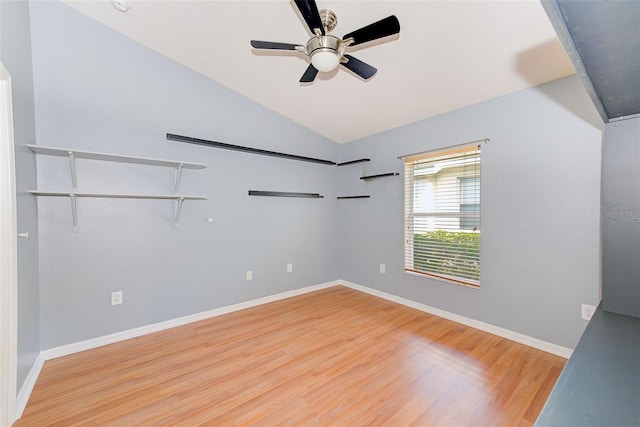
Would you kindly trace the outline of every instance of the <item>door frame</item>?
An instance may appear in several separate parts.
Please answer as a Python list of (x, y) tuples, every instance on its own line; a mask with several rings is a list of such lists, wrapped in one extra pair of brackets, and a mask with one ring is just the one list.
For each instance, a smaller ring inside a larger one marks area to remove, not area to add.
[(0, 350), (0, 376), (2, 380), (0, 386), (0, 426), (11, 426), (15, 420), (16, 410), (17, 382), (17, 215), (16, 192), (15, 156), (13, 125), (13, 113), (11, 87), (11, 77), (5, 67), (0, 62)]

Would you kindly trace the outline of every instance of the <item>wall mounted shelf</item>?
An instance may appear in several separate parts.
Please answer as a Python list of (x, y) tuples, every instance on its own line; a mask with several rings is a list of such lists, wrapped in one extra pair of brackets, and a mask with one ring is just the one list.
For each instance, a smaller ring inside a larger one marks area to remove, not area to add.
[(207, 200), (206, 196), (183, 195), (179, 194), (170, 194), (166, 195), (160, 194), (136, 194), (114, 193), (103, 193), (81, 192), (73, 191), (75, 192), (46, 191), (44, 190), (29, 190), (29, 193), (40, 196), (65, 197), (100, 198), (116, 198), (139, 199), (179, 200)]
[(264, 191), (254, 190), (249, 190), (248, 193), (249, 196), (256, 196), (279, 197), (283, 197), (306, 198), (325, 198), (318, 193), (309, 193), (287, 192)]
[(185, 136), (167, 133), (165, 138), (168, 140), (207, 146), (217, 148), (263, 155), (267, 156), (284, 158), (294, 160), (331, 165), (335, 165), (336, 163), (332, 161), (308, 157), (284, 153), (260, 149), (207, 140)]
[(370, 195), (357, 195), (353, 196), (338, 196), (337, 199), (359, 199), (370, 198)]
[(152, 158), (120, 155), (72, 149), (49, 147), (29, 144), (27, 147), (37, 154), (65, 157), (69, 157), (73, 189), (77, 189), (77, 176), (76, 172), (75, 159), (86, 159), (124, 163), (169, 167), (176, 169), (175, 187), (174, 191), (177, 193), (179, 186), (182, 169), (201, 169), (206, 168), (205, 164), (185, 162)]
[(393, 172), (391, 173), (380, 174), (367, 176), (360, 177), (360, 179), (365, 180), (380, 178), (393, 176), (397, 176), (400, 174), (396, 172)]
[(41, 190), (30, 190), (29, 193), (39, 196), (62, 197), (69, 197), (71, 201), (72, 212), (74, 231), (78, 230), (78, 198), (115, 198), (138, 199), (174, 200), (177, 202), (174, 219), (174, 227), (178, 224), (183, 202), (185, 200), (206, 200), (206, 196), (178, 195), (179, 194), (168, 195), (146, 194), (101, 193), (77, 192), (39, 191)]
[(365, 162), (370, 162), (371, 160), (367, 158), (361, 158), (363, 159), (359, 159), (345, 162), (339, 163), (338, 162), (337, 166), (344, 166), (358, 163)]
[(63, 197), (69, 197), (71, 201), (74, 231), (78, 231), (78, 198), (112, 198), (145, 199), (175, 200), (176, 204), (174, 218), (174, 227), (178, 224), (182, 207), (184, 200), (206, 200), (207, 196), (197, 196), (177, 194), (166, 195), (158, 194), (97, 193), (87, 192), (77, 192), (77, 186), (76, 159), (85, 159), (125, 163), (157, 166), (175, 168), (174, 192), (178, 192), (182, 169), (201, 169), (206, 168), (205, 164), (160, 159), (144, 157), (128, 156), (64, 148), (57, 148), (29, 144), (28, 147), (36, 154), (65, 157), (69, 158), (73, 191), (69, 192), (33, 190), (28, 192), (36, 196)]

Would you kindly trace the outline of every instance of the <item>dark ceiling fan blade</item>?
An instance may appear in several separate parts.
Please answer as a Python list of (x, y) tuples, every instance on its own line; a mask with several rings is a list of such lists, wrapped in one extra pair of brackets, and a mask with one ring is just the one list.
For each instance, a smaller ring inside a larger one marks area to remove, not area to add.
[(391, 35), (399, 33), (400, 29), (400, 25), (396, 16), (392, 15), (388, 17), (347, 34), (343, 37), (343, 41), (349, 38), (354, 38), (354, 42), (350, 45), (353, 46)]
[(361, 77), (366, 80), (372, 77), (377, 73), (377, 69), (365, 63), (350, 55), (347, 54), (343, 56), (349, 60), (345, 63), (340, 64), (350, 70)]
[(311, 33), (315, 35), (315, 29), (320, 29), (322, 35), (325, 35), (325, 32), (315, 0), (294, 0), (296, 5), (300, 11), (302, 16), (305, 20), (311, 32)]
[(313, 82), (318, 72), (318, 70), (311, 64), (309, 64), (309, 65), (299, 82), (304, 83), (308, 83)]
[(300, 45), (285, 43), (271, 42), (263, 41), (251, 40), (251, 46), (257, 49), (263, 49), (286, 50), (296, 50), (296, 47)]

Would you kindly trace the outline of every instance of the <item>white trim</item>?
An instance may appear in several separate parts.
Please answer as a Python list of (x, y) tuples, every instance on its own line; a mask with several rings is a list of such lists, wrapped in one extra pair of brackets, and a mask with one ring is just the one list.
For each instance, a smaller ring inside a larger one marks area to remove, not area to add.
[(17, 376), (17, 227), (15, 165), (11, 81), (10, 74), (0, 62), (0, 350), (0, 375), (2, 379), (0, 387), (0, 426), (10, 426), (15, 420)]
[(565, 358), (569, 358), (572, 353), (571, 349), (551, 343), (516, 332), (443, 310), (381, 291), (346, 281), (337, 281), (341, 284), (350, 288), (363, 292), (400, 304), (462, 324), (520, 343)]
[(333, 281), (268, 296), (211, 310), (153, 324), (83, 341), (48, 349), (41, 352), (43, 359), (48, 360), (82, 351), (160, 331), (206, 319), (280, 300), (339, 285), (341, 281)]
[(44, 362), (48, 360), (110, 344), (202, 320), (308, 293), (319, 290), (341, 285), (409, 307), (459, 323), (566, 358), (572, 354), (571, 349), (550, 343), (519, 333), (472, 319), (452, 313), (368, 287), (342, 280), (333, 281), (281, 293), (231, 305), (162, 322), (128, 330), (92, 339), (61, 346), (42, 351), (37, 358), (18, 396), (18, 411), (21, 416), (30, 396)]
[(426, 273), (415, 271), (407, 270), (405, 267), (404, 273), (418, 277), (430, 279), (450, 284), (457, 285), (467, 288), (478, 290), (480, 290), (480, 283), (478, 282), (474, 284), (470, 281), (465, 283), (462, 278), (457, 280), (453, 279), (448, 279), (443, 276), (438, 276), (434, 274)]
[(443, 310), (367, 287), (343, 280), (333, 281), (268, 296), (215, 309), (120, 332), (79, 342), (48, 349), (41, 352), (43, 359), (48, 360), (137, 337), (237, 311), (335, 286), (341, 285), (403, 305), (484, 331), (566, 358), (572, 354), (571, 349), (541, 340), (516, 332)]
[(25, 380), (18, 394), (16, 401), (16, 420), (21, 418), (40, 373), (44, 364), (45, 360), (41, 353), (39, 354), (36, 359)]

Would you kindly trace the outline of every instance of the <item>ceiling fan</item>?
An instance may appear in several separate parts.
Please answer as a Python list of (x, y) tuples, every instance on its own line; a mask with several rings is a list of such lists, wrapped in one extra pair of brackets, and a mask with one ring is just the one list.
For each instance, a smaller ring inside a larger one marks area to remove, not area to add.
[(366, 80), (376, 75), (377, 69), (344, 52), (349, 47), (399, 33), (400, 27), (398, 19), (393, 15), (347, 34), (341, 39), (329, 34), (337, 24), (337, 17), (333, 11), (324, 9), (318, 10), (315, 0), (294, 0), (297, 7), (313, 35), (304, 45), (251, 40), (251, 46), (257, 49), (290, 50), (301, 52), (309, 56), (311, 62), (300, 80), (301, 84), (313, 82), (318, 72), (328, 72), (333, 70), (340, 64)]

